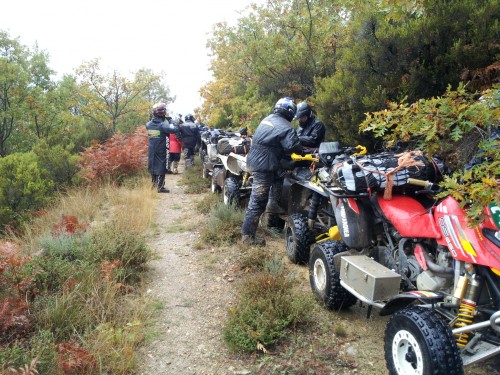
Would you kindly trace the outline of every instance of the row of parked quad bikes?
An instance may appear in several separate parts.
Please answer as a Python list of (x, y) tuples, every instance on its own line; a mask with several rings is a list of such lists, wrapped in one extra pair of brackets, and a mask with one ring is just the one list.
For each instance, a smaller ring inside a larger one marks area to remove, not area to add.
[[(291, 262), (298, 264), (308, 264), (311, 288), (317, 299), (332, 310), (347, 309), (359, 300), (368, 305), (368, 315), (375, 306), (382, 316), (391, 315), (384, 333), (384, 348), (387, 367), (391, 374), (464, 374), (464, 366), (491, 358), (500, 353), (500, 207), (493, 203), (484, 208), (484, 221), (474, 229), (468, 225), (465, 212), (453, 197), (436, 198), (443, 165), (436, 159), (428, 158), (418, 152), (367, 154), (363, 147), (342, 147), (336, 142), (324, 142), (317, 150), (301, 155), (292, 155), (289, 165), (284, 165), (285, 175), (281, 206), (286, 208), (287, 215), (267, 217), (266, 224), (284, 229), (286, 253)], [(211, 178), (211, 192), (222, 192), (224, 204), (245, 205), (251, 193), (252, 177), (246, 167), (246, 154), (252, 144), (244, 129), (234, 132), (212, 129), (202, 134), (203, 145), (200, 150), (204, 178)]]

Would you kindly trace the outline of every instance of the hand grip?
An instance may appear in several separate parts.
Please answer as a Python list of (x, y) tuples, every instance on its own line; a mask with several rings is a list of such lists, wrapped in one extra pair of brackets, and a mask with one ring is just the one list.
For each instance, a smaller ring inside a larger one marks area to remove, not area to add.
[(407, 183), (413, 185), (425, 187), (428, 187), (433, 186), (431, 185), (433, 184), (428, 181), (421, 180), (412, 178), (408, 178)]

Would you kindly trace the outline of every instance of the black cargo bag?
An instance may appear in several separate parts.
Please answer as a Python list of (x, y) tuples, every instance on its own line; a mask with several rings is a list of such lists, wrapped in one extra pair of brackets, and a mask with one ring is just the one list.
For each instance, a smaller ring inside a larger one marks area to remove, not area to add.
[(227, 155), (232, 152), (237, 154), (241, 154), (243, 155), (248, 153), (251, 147), (252, 143), (252, 138), (223, 138), (218, 141), (217, 146), (217, 152), (222, 155)]
[(345, 160), (344, 162), (334, 165), (331, 170), (331, 175), (335, 183), (348, 192), (365, 193), (368, 191), (376, 191), (387, 190), (389, 199), (393, 188), (403, 188), (408, 186), (407, 182), (409, 178), (424, 180), (432, 182), (438, 182), (442, 180), (443, 163), (436, 159), (426, 157), (421, 151), (409, 151), (400, 154), (396, 154), (388, 152), (358, 157), (352, 157)]

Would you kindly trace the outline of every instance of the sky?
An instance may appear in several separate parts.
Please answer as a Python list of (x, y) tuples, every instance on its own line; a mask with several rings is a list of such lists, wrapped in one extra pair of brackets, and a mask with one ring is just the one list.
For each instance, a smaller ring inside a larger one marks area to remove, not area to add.
[(8, 32), (10, 38), (18, 38), (22, 44), (31, 48), (37, 43), (39, 48), (49, 54), (49, 67), (57, 72), (55, 79), (71, 73), (83, 62), (99, 58), (101, 70), (110, 72), (115, 70), (125, 76), (140, 69), (150, 69), (156, 73), (165, 72), (171, 95), (175, 95), (177, 100), (168, 106), (171, 114), (189, 114), (202, 103), (198, 90), (211, 79), (209, 51), (206, 47), (206, 42), (214, 24), (225, 21), (230, 25), (235, 25), (242, 11), (252, 3), (262, 4), (264, 0), (56, 0), (3, 0), (0, 9), (0, 30)]

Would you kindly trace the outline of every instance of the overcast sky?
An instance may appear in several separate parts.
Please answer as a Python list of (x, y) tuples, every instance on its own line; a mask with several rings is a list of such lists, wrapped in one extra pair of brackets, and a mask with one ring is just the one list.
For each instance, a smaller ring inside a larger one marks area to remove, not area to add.
[(264, 0), (57, 0), (3, 0), (0, 9), (0, 30), (6, 31), (11, 38), (19, 37), (22, 44), (31, 47), (37, 42), (40, 49), (45, 50), (50, 56), (50, 67), (58, 73), (57, 78), (66, 73), (71, 73), (84, 61), (101, 58), (101, 68), (109, 71), (116, 70), (124, 75), (142, 68), (150, 69), (157, 73), (165, 72), (171, 93), (177, 96), (177, 101), (169, 106), (170, 112), (186, 114), (201, 104), (198, 89), (210, 79), (208, 51), (206, 47), (207, 38), (214, 24), (225, 20), (231, 25), (235, 25), (240, 13), (251, 3), (264, 3)]

